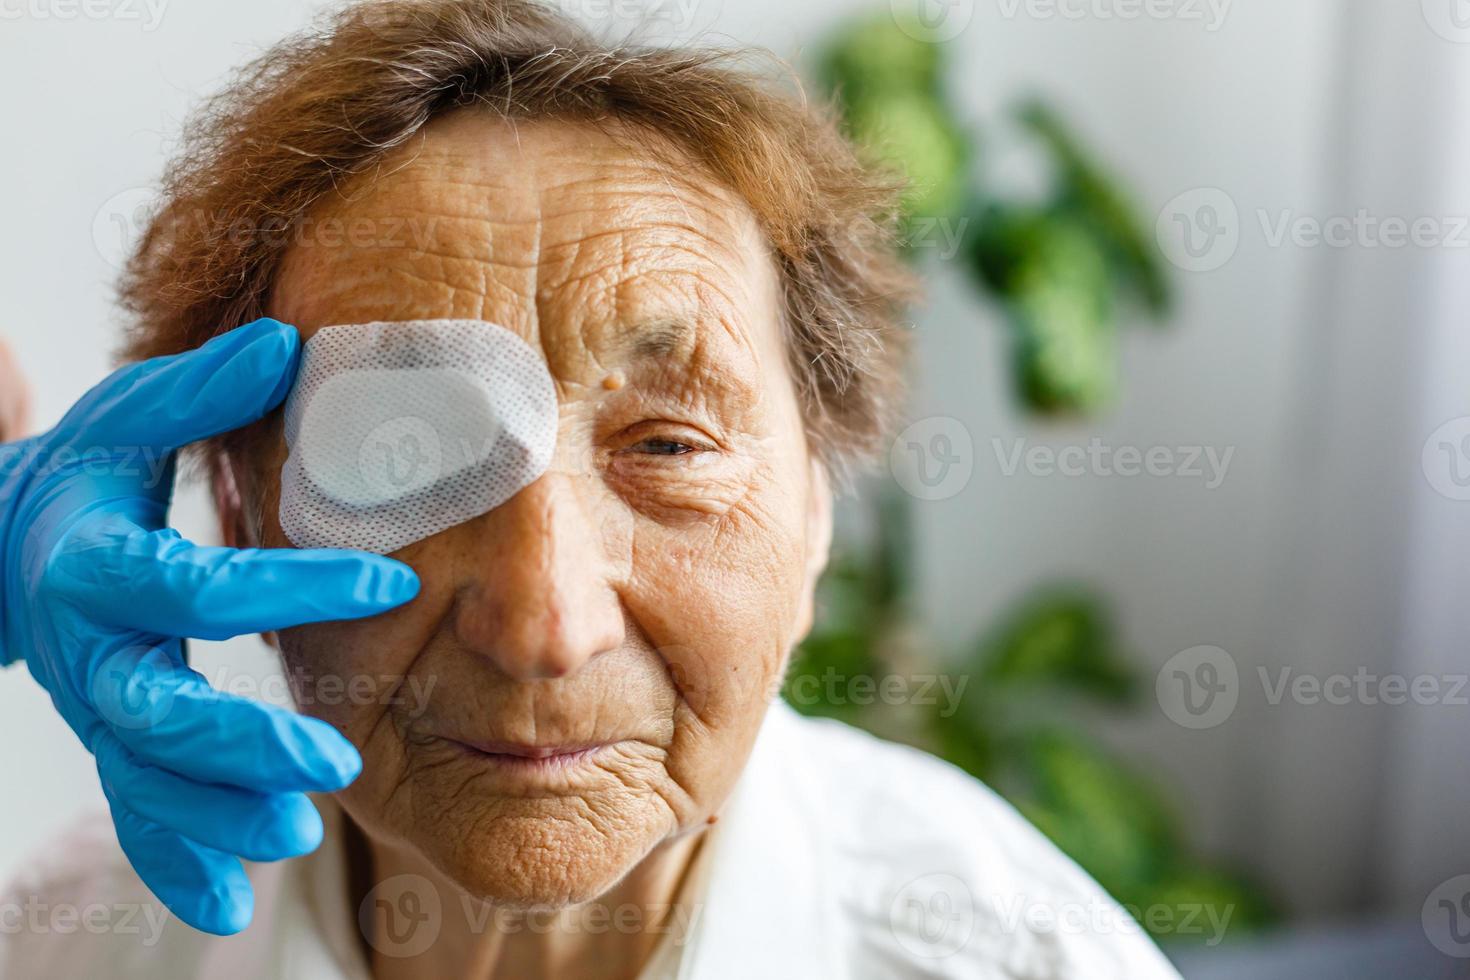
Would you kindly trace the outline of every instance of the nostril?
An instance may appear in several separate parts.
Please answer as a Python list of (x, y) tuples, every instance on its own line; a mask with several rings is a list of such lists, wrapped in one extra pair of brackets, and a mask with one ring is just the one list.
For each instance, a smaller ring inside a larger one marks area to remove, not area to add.
[(571, 673), (574, 666), (568, 661), (556, 659), (547, 659), (542, 662), (541, 666), (543, 679), (553, 680), (562, 678)]

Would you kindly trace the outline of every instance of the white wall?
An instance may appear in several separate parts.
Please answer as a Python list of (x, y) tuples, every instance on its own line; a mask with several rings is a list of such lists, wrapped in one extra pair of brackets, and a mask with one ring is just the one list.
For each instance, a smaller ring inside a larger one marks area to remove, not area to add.
[[(924, 387), (914, 412), (955, 415), (975, 434), (976, 476), (966, 491), (947, 501), (920, 504), (928, 574), (924, 591), (929, 619), (953, 645), (967, 642), (1010, 603), (1036, 583), (1064, 579), (1096, 584), (1115, 602), (1126, 641), (1152, 672), (1175, 652), (1205, 643), (1225, 648), (1245, 675), (1285, 655), (1269, 623), (1286, 539), (1283, 527), (1301, 449), (1297, 439), (1301, 379), (1310, 373), (1314, 256), (1266, 246), (1257, 226), (1245, 225), (1235, 257), (1215, 272), (1178, 272), (1179, 316), (1163, 331), (1141, 324), (1124, 335), (1122, 397), (1113, 412), (1083, 423), (1041, 424), (1017, 416), (1007, 390), (1005, 337), (992, 317), (975, 318), (969, 287), (946, 280), (923, 324)], [(1203, 186), (1223, 189), (1244, 215), (1257, 208), (1321, 212), (1325, 196), (1322, 151), (1333, 132), (1334, 5), (1239, 3), (1217, 33), (1188, 22), (989, 22), (980, 31), (978, 54), (966, 64), (964, 92), (1040, 90), (1058, 101), (1135, 186), (1141, 208), (1153, 216), (1177, 195)], [(1156, 712), (1147, 721), (1119, 727), (1118, 740), (1153, 762), (1178, 795), (1197, 838), (1215, 853), (1230, 855), (1276, 879), (1260, 828), (1273, 774), (1259, 706), (1244, 699), (1229, 723), (1207, 731), (1183, 731)], [(1110, 447), (1195, 446), (1233, 453), (1224, 481), (1212, 491), (1199, 479), (1004, 475), (994, 444), (1086, 445), (1094, 436)]]
[[(1364, 146), (1358, 123), (1369, 119), (1380, 137), (1422, 138), (1435, 117), (1424, 103), (1395, 114), (1378, 84), (1420, 72), (1419, 49), (1444, 53), (1415, 4), (1386, 5), (1366, 20), (1329, 0), (1236, 0), (1218, 24), (1201, 20), (1045, 16), (1046, 6), (960, 2), (947, 9), (972, 20), (950, 47), (957, 104), (988, 121), (1022, 92), (1039, 91), (1057, 102), (1131, 182), (1150, 216), (1186, 190), (1219, 187), (1240, 209), (1241, 246), (1225, 266), (1209, 273), (1179, 273), (1179, 314), (1167, 329), (1129, 328), (1123, 347), (1123, 396), (1114, 411), (1089, 424), (1043, 425), (1018, 417), (1008, 400), (1004, 329), (951, 264), (936, 261), (934, 294), (920, 319), (917, 416), (958, 417), (973, 436), (975, 476), (957, 497), (918, 504), (925, 615), (941, 648), (965, 643), (1031, 584), (1063, 577), (1100, 583), (1115, 601), (1127, 640), (1150, 672), (1176, 651), (1208, 642), (1231, 652), (1245, 681), (1231, 720), (1211, 731), (1185, 732), (1155, 711), (1110, 733), (1173, 784), (1200, 840), (1213, 851), (1252, 864), (1304, 911), (1337, 912), (1372, 901), (1388, 878), (1402, 907), (1415, 912), (1424, 878), (1464, 849), (1451, 833), (1394, 853), (1420, 870), (1401, 876), (1384, 871), (1387, 732), (1407, 725), (1406, 744), (1447, 757), (1450, 734), (1375, 711), (1266, 705), (1254, 668), (1285, 663), (1319, 672), (1398, 663), (1410, 494), (1415, 493), (1421, 414), (1465, 414), (1470, 406), (1420, 405), (1414, 274), (1423, 252), (1395, 256), (1270, 245), (1256, 212), (1329, 215), (1371, 205), (1396, 214), (1436, 205), (1410, 194), (1392, 142)], [(305, 22), (309, 7), (283, 1), (171, 0), (158, 23), (25, 17), (0, 25), (1, 182), (9, 233), (0, 237), (0, 323), (39, 387), (39, 420), (48, 424), (104, 370), (117, 323), (108, 305), (115, 218), (158, 172), (185, 109), (262, 44)], [(100, 800), (88, 760), (22, 669), (0, 673), (0, 759), (9, 805), (0, 808), (0, 875), (79, 807)], [(1082, 445), (1095, 435), (1109, 446), (1203, 446), (1234, 453), (1223, 485), (1207, 491), (1197, 479), (1003, 476), (991, 441)], [(834, 0), (701, 0), (672, 29), (718, 41), (754, 42), (797, 56), (850, 4)], [(254, 641), (195, 647), (207, 673), (228, 663), (234, 677), (261, 675), (269, 664)], [(178, 520), (188, 534), (210, 535), (203, 499), (192, 490), (181, 498)], [(1444, 818), (1432, 799), (1419, 817), (1389, 828), (1401, 840)], [(1348, 54), (1376, 56), (1377, 71), (1349, 69)], [(1127, 5), (1091, 0), (1068, 10), (1118, 10)], [(1418, 796), (1428, 779), (1393, 785)], [(20, 0), (0, 0), (0, 12), (24, 9)], [(608, 5), (578, 0), (588, 16)]]

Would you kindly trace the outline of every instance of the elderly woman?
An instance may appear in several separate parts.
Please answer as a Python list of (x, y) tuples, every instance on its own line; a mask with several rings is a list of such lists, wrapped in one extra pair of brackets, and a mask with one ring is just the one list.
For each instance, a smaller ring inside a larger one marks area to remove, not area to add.
[[(314, 600), (315, 615), (280, 615), (264, 637), (279, 650), (300, 709), (341, 733), (362, 756), (318, 784), (322, 846), (296, 860), (248, 864), (248, 883), (214, 858), (282, 857), (285, 849), (227, 844), (233, 827), (251, 822), (209, 794), (258, 761), (268, 730), (207, 731), (179, 686), (165, 722), (179, 748), (149, 793), (150, 750), (94, 696), (105, 734), (67, 714), (98, 756), (118, 829), (97, 820), (64, 838), (11, 889), (21, 907), (134, 909), (100, 929), (8, 929), (0, 959), (9, 977), (417, 977), (1173, 977), (1162, 957), (1097, 886), (982, 786), (938, 760), (831, 723), (802, 720), (774, 697), (791, 652), (812, 623), (814, 586), (828, 554), (833, 479), (879, 444), (900, 378), (899, 307), (907, 282), (891, 251), (892, 185), (862, 165), (822, 116), (707, 54), (677, 50), (606, 50), (546, 8), (519, 0), (425, 0), (348, 9), (328, 30), (276, 47), (207, 108), (166, 184), (165, 202), (123, 281), (132, 356), (215, 357), (207, 385), (170, 360), (90, 398), (58, 431), (126, 416), (149, 389), (170, 423), (236, 403), (243, 428), (223, 436), (221, 416), (184, 425), (166, 447), (201, 436), (227, 546), (284, 550), (302, 542), (282, 522), (293, 421), (274, 410), (288, 386), (238, 369), (243, 350), (288, 359), (326, 327), (345, 356), (399, 325), (459, 320), (532, 358), (550, 379), (554, 450), (498, 504), (413, 538), (376, 564), (355, 566), (357, 587), (402, 593), (351, 611), (309, 597), (339, 586), (331, 552), (294, 552), (319, 571), (219, 603), (207, 584), (265, 551), (190, 557), (187, 600), (130, 604), (178, 606), (179, 636), (239, 632), (244, 604)], [(99, 552), (62, 535), (37, 603), (100, 579), (126, 594), (144, 574), (86, 572)], [(249, 926), (235, 939), (215, 938), (163, 913), (151, 890), (180, 910), (191, 886), (209, 901), (187, 918), (217, 933)], [(63, 665), (33, 653), (32, 667), (67, 711)], [(315, 844), (315, 817), (278, 794), (275, 805)], [(143, 759), (120, 777), (102, 747)], [(47, 643), (45, 623), (11, 642)]]

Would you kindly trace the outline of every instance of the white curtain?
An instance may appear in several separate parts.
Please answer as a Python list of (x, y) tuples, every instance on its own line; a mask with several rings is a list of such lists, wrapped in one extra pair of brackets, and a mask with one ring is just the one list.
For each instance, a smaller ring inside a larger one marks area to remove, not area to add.
[[(1470, 500), (1448, 497), (1470, 472), (1470, 302), (1470, 5), (1458, 0), (1344, 6), (1334, 135), (1324, 160), (1324, 211), (1357, 221), (1353, 247), (1324, 249), (1307, 313), (1312, 325), (1296, 438), (1301, 478), (1284, 532), (1292, 552), (1277, 582), (1276, 630), (1295, 669), (1316, 674), (1367, 672), (1372, 679), (1396, 675), (1434, 687), (1436, 704), (1367, 704), (1276, 713), (1270, 733), (1279, 748), (1265, 790), (1268, 851), (1290, 898), (1305, 908), (1365, 907), (1413, 916), (1435, 884), (1470, 869), (1469, 693), (1460, 680), (1470, 671), (1470, 558)], [(1381, 223), (1389, 217), (1419, 223), (1431, 244), (1394, 246)]]

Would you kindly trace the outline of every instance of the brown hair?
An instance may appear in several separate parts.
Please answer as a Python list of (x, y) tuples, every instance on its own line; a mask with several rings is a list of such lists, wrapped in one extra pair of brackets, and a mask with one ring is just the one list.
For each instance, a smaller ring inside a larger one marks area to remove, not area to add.
[(120, 297), (130, 322), (124, 354), (138, 358), (182, 351), (260, 315), (290, 237), (280, 233), (353, 176), (367, 174), (435, 115), (479, 102), (509, 118), (553, 117), (623, 122), (668, 141), (748, 201), (770, 242), (782, 284), (792, 367), (813, 449), (838, 474), (879, 447), (901, 392), (903, 331), (898, 321), (913, 284), (894, 248), (899, 182), (859, 161), (826, 112), (768, 86), (763, 78), (732, 65), (732, 52), (602, 45), (561, 13), (531, 0), (374, 0), (339, 11), (320, 29), (284, 41), (244, 68), (227, 90), (209, 100), (186, 129), (182, 149), (165, 175), (162, 203), (121, 278)]

